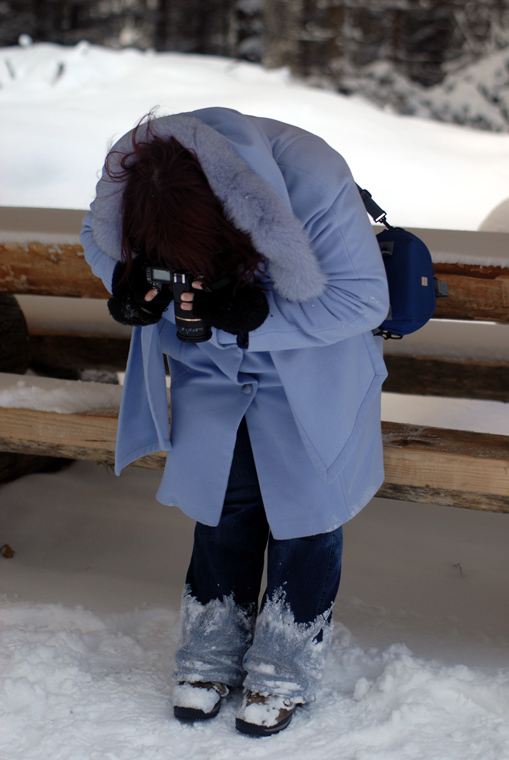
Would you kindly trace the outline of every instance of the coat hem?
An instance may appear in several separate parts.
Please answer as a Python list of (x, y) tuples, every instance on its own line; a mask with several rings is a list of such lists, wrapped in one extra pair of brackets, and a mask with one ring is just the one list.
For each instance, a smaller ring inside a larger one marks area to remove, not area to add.
[(114, 471), (117, 476), (119, 476), (124, 468), (128, 466), (137, 460), (145, 456), (161, 451), (168, 451), (172, 447), (169, 440), (164, 444), (168, 447), (162, 449), (158, 441), (156, 444), (147, 444), (137, 448), (123, 455), (122, 458), (115, 457), (115, 466)]

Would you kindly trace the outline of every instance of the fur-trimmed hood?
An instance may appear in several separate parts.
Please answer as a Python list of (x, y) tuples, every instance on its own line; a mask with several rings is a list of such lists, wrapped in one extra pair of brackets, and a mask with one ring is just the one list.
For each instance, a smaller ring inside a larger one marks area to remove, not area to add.
[[(274, 286), (278, 293), (289, 301), (304, 302), (323, 293), (326, 282), (307, 235), (300, 222), (271, 183), (253, 171), (244, 159), (225, 136), (193, 114), (178, 114), (151, 119), (150, 126), (152, 133), (162, 138), (175, 137), (182, 145), (196, 154), (215, 194), (222, 203), (228, 216), (239, 229), (250, 234), (256, 249), (266, 257)], [(96, 243), (111, 259), (121, 260), (121, 210), (123, 183), (113, 182), (104, 169), (97, 187), (97, 195), (91, 207), (93, 214), (93, 234)], [(133, 131), (129, 131), (113, 146), (109, 161), (113, 172), (120, 168), (119, 163), (122, 156), (131, 151)], [(144, 123), (138, 129), (137, 139), (144, 139), (148, 125)], [(274, 160), (274, 176), (280, 178), (279, 168)], [(237, 120), (239, 114), (231, 112)]]

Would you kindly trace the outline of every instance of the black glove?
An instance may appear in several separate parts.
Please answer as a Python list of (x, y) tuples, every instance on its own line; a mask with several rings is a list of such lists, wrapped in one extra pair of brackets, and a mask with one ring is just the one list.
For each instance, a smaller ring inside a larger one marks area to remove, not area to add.
[(206, 320), (214, 327), (236, 335), (254, 330), (264, 322), (270, 312), (266, 296), (260, 288), (250, 284), (242, 285), (234, 292), (235, 283), (230, 281), (222, 287), (210, 290), (195, 290), (193, 305), (193, 314), (201, 319)]
[(132, 267), (127, 280), (121, 283), (120, 281), (125, 271), (126, 265), (122, 262), (118, 262), (114, 269), (112, 283), (112, 296), (107, 303), (110, 314), (119, 323), (125, 325), (135, 325), (144, 326), (157, 323), (173, 298), (173, 294), (168, 287), (164, 287), (152, 301), (145, 301), (144, 296), (153, 286), (146, 279), (146, 261), (143, 256), (137, 256), (132, 263)]

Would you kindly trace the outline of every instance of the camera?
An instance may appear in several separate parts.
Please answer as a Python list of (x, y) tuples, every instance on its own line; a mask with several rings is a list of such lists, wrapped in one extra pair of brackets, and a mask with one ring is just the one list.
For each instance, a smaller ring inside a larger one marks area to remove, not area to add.
[(176, 272), (156, 267), (147, 267), (146, 272), (147, 281), (156, 289), (160, 290), (163, 285), (171, 285), (175, 304), (175, 317), (177, 329), (177, 336), (181, 341), (195, 343), (208, 341), (212, 335), (211, 326), (207, 321), (194, 316), (192, 311), (181, 310), (181, 293), (186, 292), (195, 292), (191, 283), (197, 278), (190, 273)]

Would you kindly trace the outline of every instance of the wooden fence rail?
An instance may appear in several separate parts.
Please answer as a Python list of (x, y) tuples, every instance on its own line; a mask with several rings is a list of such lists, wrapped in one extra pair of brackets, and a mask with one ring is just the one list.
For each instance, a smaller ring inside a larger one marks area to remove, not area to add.
[[(494, 435), (384, 422), (383, 435), (386, 478), (378, 496), (509, 513), (509, 436)], [(100, 282), (91, 274), (76, 237), (82, 212), (37, 211), (31, 214), (25, 209), (0, 209), (0, 293), (46, 295), (104, 300), (108, 294)], [(491, 233), (450, 233), (439, 231), (418, 231), (432, 251), (441, 246), (447, 255), (457, 245), (487, 247), (492, 255), (475, 262), (470, 255), (463, 263), (453, 262), (454, 256), (444, 255), (434, 262), (437, 276), (449, 284), (450, 296), (438, 302), (435, 318), (474, 321), (481, 320), (509, 324), (509, 255), (506, 251), (508, 236)], [(89, 460), (113, 464), (118, 408), (63, 414), (28, 409), (0, 407), (0, 451)], [(504, 359), (495, 363), (449, 360), (438, 357), (389, 357), (388, 365), (395, 384), (389, 390), (429, 393), (509, 400), (509, 362)], [(64, 326), (58, 335), (30, 335), (31, 349), (50, 364), (67, 363), (71, 366), (108, 366), (119, 370), (125, 362), (128, 340), (68, 335)], [(138, 460), (137, 466), (161, 469), (166, 457), (160, 453)]]
[[(0, 244), (0, 291), (18, 294), (47, 295), (86, 298), (106, 298), (108, 294), (101, 282), (93, 276), (86, 262), (80, 245), (58, 244), (45, 245), (35, 242), (23, 243), (5, 242)], [(449, 284), (450, 297), (438, 301), (435, 317), (439, 319), (468, 319), (509, 323), (509, 267), (482, 266), (468, 264), (456, 265), (435, 263), (435, 271), (438, 277)]]
[[(384, 459), (386, 475), (384, 484), (378, 493), (382, 497), (499, 512), (509, 512), (509, 441), (508, 437), (395, 423), (383, 422)], [(0, 408), (0, 450), (24, 454), (48, 455), (71, 459), (94, 461), (109, 465), (113, 465), (117, 424), (117, 410), (103, 410), (94, 412), (65, 414), (27, 409)], [(152, 469), (163, 469), (166, 455), (158, 453), (138, 460), (135, 465)]]

